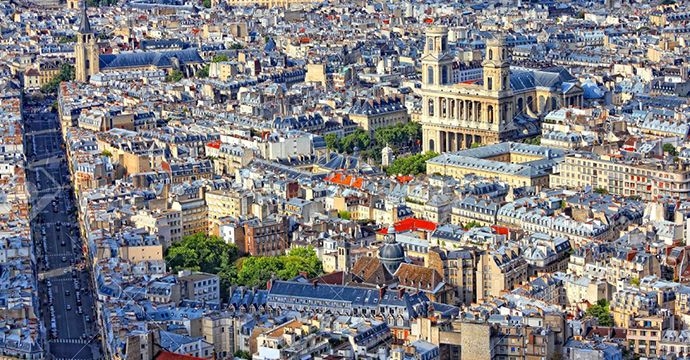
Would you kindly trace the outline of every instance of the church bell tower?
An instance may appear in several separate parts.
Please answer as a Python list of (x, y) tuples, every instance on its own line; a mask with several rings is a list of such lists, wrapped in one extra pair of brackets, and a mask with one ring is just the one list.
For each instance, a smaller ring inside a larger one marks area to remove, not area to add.
[(81, 9), (80, 26), (77, 33), (77, 42), (74, 48), (75, 54), (75, 73), (76, 81), (83, 82), (87, 82), (92, 75), (99, 72), (99, 51), (94, 32), (92, 31), (87, 14), (86, 4), (84, 0), (81, 5)]

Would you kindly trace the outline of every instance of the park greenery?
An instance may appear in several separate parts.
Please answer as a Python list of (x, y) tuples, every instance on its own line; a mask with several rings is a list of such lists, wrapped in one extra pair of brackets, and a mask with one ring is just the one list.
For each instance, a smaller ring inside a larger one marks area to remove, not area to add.
[(205, 64), (196, 74), (197, 78), (206, 78), (209, 76), (210, 70), (210, 66), (209, 64)]
[(360, 128), (347, 136), (341, 137), (334, 134), (327, 134), (324, 138), (328, 149), (342, 153), (352, 154), (357, 150), (364, 159), (372, 159), (380, 162), (382, 150), (386, 145), (397, 151), (410, 149), (421, 141), (421, 125), (416, 122), (409, 122), (405, 124), (398, 124), (386, 127), (379, 128), (375, 130), (372, 137), (370, 133)]
[(351, 214), (349, 211), (345, 210), (342, 210), (338, 212), (338, 217), (345, 220), (350, 220), (351, 218)]
[(213, 57), (211, 61), (212, 62), (214, 63), (225, 62), (229, 60), (228, 56), (224, 54), (218, 54)]
[(203, 7), (206, 8), (210, 8), (212, 7), (212, 3), (211, 0), (203, 0), (202, 3)]
[(169, 82), (177, 82), (181, 80), (184, 76), (184, 74), (179, 70), (173, 70), (171, 73), (166, 76), (166, 81)]
[(595, 305), (593, 305), (587, 309), (586, 314), (590, 316), (594, 317), (598, 319), (598, 325), (607, 327), (609, 326), (613, 326), (613, 320), (610, 312), (609, 303), (606, 299), (599, 299)]
[(63, 63), (61, 67), (60, 73), (48, 82), (41, 87), (41, 92), (49, 94), (56, 94), (59, 86), (61, 82), (66, 81), (70, 81), (75, 79), (75, 69), (73, 65), (67, 63)]
[(312, 248), (298, 248), (290, 250), (287, 255), (269, 257), (259, 256), (242, 256), (235, 245), (227, 243), (219, 237), (200, 233), (184, 237), (181, 241), (174, 244), (166, 251), (165, 260), (169, 269), (174, 272), (185, 270), (200, 271), (219, 275), (221, 296), (226, 301), (228, 297), (230, 285), (241, 285), (251, 287), (264, 287), (271, 278), (286, 280), (303, 273), (310, 277), (319, 276), (322, 272), (322, 265), (315, 252)]
[(391, 165), (386, 170), (387, 174), (392, 175), (418, 175), (426, 172), (426, 162), (439, 154), (431, 151), (425, 153), (406, 156), (395, 159)]
[(663, 145), (662, 149), (664, 153), (667, 153), (672, 156), (677, 156), (678, 154), (676, 149), (674, 145), (670, 143), (667, 143)]

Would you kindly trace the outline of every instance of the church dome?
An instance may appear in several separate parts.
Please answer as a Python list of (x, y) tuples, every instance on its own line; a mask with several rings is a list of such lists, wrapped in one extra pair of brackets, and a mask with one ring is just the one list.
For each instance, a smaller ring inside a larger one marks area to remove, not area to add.
[(390, 226), (386, 235), (386, 242), (379, 248), (378, 257), (383, 264), (391, 274), (395, 273), (400, 265), (404, 262), (405, 256), (405, 250), (403, 246), (396, 241), (396, 233), (394, 227)]

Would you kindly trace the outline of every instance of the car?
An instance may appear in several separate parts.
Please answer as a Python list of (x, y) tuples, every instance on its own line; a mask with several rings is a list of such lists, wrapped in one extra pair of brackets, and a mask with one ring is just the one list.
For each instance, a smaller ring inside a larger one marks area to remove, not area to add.
[(83, 314), (83, 311), (81, 306), (79, 306), (77, 310), (78, 314)]
[(71, 310), (71, 305), (67, 304), (69, 305), (66, 305), (66, 310), (69, 311)]
[(61, 242), (61, 246), (66, 246), (66, 243), (63, 239)]
[(89, 316), (85, 316), (85, 321), (87, 322), (91, 322), (91, 318)]
[(71, 292), (70, 294), (70, 290), (65, 290), (65, 296), (70, 296)]

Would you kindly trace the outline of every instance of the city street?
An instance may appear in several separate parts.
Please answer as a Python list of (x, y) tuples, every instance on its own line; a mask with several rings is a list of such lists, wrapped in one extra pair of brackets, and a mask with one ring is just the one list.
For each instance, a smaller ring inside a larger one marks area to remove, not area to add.
[(39, 293), (41, 297), (41, 313), (46, 331), (48, 359), (100, 359), (99, 337), (95, 324), (94, 304), (88, 268), (84, 264), (82, 245), (76, 220), (74, 199), (57, 116), (46, 104), (52, 104), (53, 98), (42, 100), (27, 99), (24, 106), (25, 132), (25, 149), (28, 162), (27, 173), (28, 186), (31, 193), (32, 234), (35, 244), (39, 273)]

